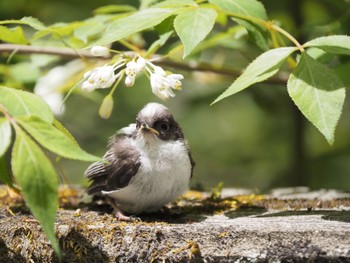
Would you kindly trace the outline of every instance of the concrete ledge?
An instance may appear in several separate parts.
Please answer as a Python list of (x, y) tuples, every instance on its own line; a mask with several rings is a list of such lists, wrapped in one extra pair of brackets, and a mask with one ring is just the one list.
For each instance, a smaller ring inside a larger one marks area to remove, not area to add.
[[(59, 211), (57, 218), (56, 231), (63, 253), (64, 262), (238, 262), (350, 262), (350, 194), (333, 191), (330, 198), (324, 198), (325, 194), (330, 194), (330, 190), (323, 190), (298, 198), (293, 193), (263, 196), (249, 195), (231, 196), (215, 201), (198, 193), (190, 195), (173, 206), (170, 210), (154, 214), (142, 215), (143, 222), (130, 223), (120, 222), (107, 213), (109, 207), (92, 205), (81, 205), (79, 210), (64, 209)], [(0, 262), (58, 262), (38, 223), (22, 207), (14, 206), (10, 209), (0, 208)], [(11, 215), (9, 211), (14, 212), (15, 216)]]

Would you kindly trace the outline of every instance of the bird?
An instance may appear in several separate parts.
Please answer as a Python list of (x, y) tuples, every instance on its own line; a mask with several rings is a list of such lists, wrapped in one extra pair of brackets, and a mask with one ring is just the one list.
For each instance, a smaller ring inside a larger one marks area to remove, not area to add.
[(116, 134), (110, 137), (106, 152), (101, 161), (92, 163), (86, 170), (84, 175), (91, 182), (86, 191), (89, 195), (105, 197), (108, 203), (112, 206), (115, 217), (121, 220), (132, 221), (139, 213), (158, 211), (167, 204), (176, 200), (187, 191), (192, 177), (195, 164), (187, 141), (180, 126), (176, 121), (167, 107), (158, 103), (152, 102), (145, 105), (136, 116), (136, 122), (119, 130)]

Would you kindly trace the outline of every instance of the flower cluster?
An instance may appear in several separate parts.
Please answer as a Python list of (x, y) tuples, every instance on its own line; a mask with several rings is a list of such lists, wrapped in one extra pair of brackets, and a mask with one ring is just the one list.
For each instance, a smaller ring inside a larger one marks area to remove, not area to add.
[[(81, 88), (86, 91), (90, 92), (96, 89), (103, 89), (111, 87), (120, 78), (125, 77), (125, 85), (130, 88), (134, 85), (137, 74), (144, 71), (150, 78), (150, 80), (152, 91), (155, 95), (164, 100), (175, 96), (173, 89), (177, 90), (181, 90), (183, 76), (180, 74), (169, 74), (160, 67), (155, 65), (150, 61), (145, 59), (138, 54), (136, 54), (131, 60), (127, 58), (122, 58), (112, 65), (107, 64), (103, 66), (97, 67), (85, 73), (83, 78), (83, 82)], [(109, 51), (108, 48), (97, 46), (91, 49), (91, 53), (95, 56), (107, 56)]]

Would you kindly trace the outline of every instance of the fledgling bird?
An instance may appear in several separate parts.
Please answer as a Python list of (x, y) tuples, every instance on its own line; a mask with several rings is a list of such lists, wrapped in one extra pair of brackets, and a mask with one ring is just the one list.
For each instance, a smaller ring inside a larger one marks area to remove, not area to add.
[(149, 103), (137, 114), (136, 123), (123, 128), (115, 135), (110, 138), (107, 152), (103, 158), (106, 162), (96, 162), (90, 165), (85, 172), (85, 176), (92, 181), (87, 190), (87, 194), (105, 196), (113, 208), (115, 216), (122, 220), (132, 220), (123, 213), (135, 215), (144, 212), (150, 212), (158, 210), (168, 203), (174, 201), (187, 190), (193, 172), (194, 162), (187, 142), (179, 125), (174, 119), (167, 107), (157, 103)]

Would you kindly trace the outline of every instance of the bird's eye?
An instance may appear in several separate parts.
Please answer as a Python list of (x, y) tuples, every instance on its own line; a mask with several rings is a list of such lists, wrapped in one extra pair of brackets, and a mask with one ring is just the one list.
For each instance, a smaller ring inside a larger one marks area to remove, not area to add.
[(165, 132), (169, 131), (170, 127), (170, 125), (166, 122), (158, 122), (157, 124), (156, 122), (156, 127), (161, 131)]

